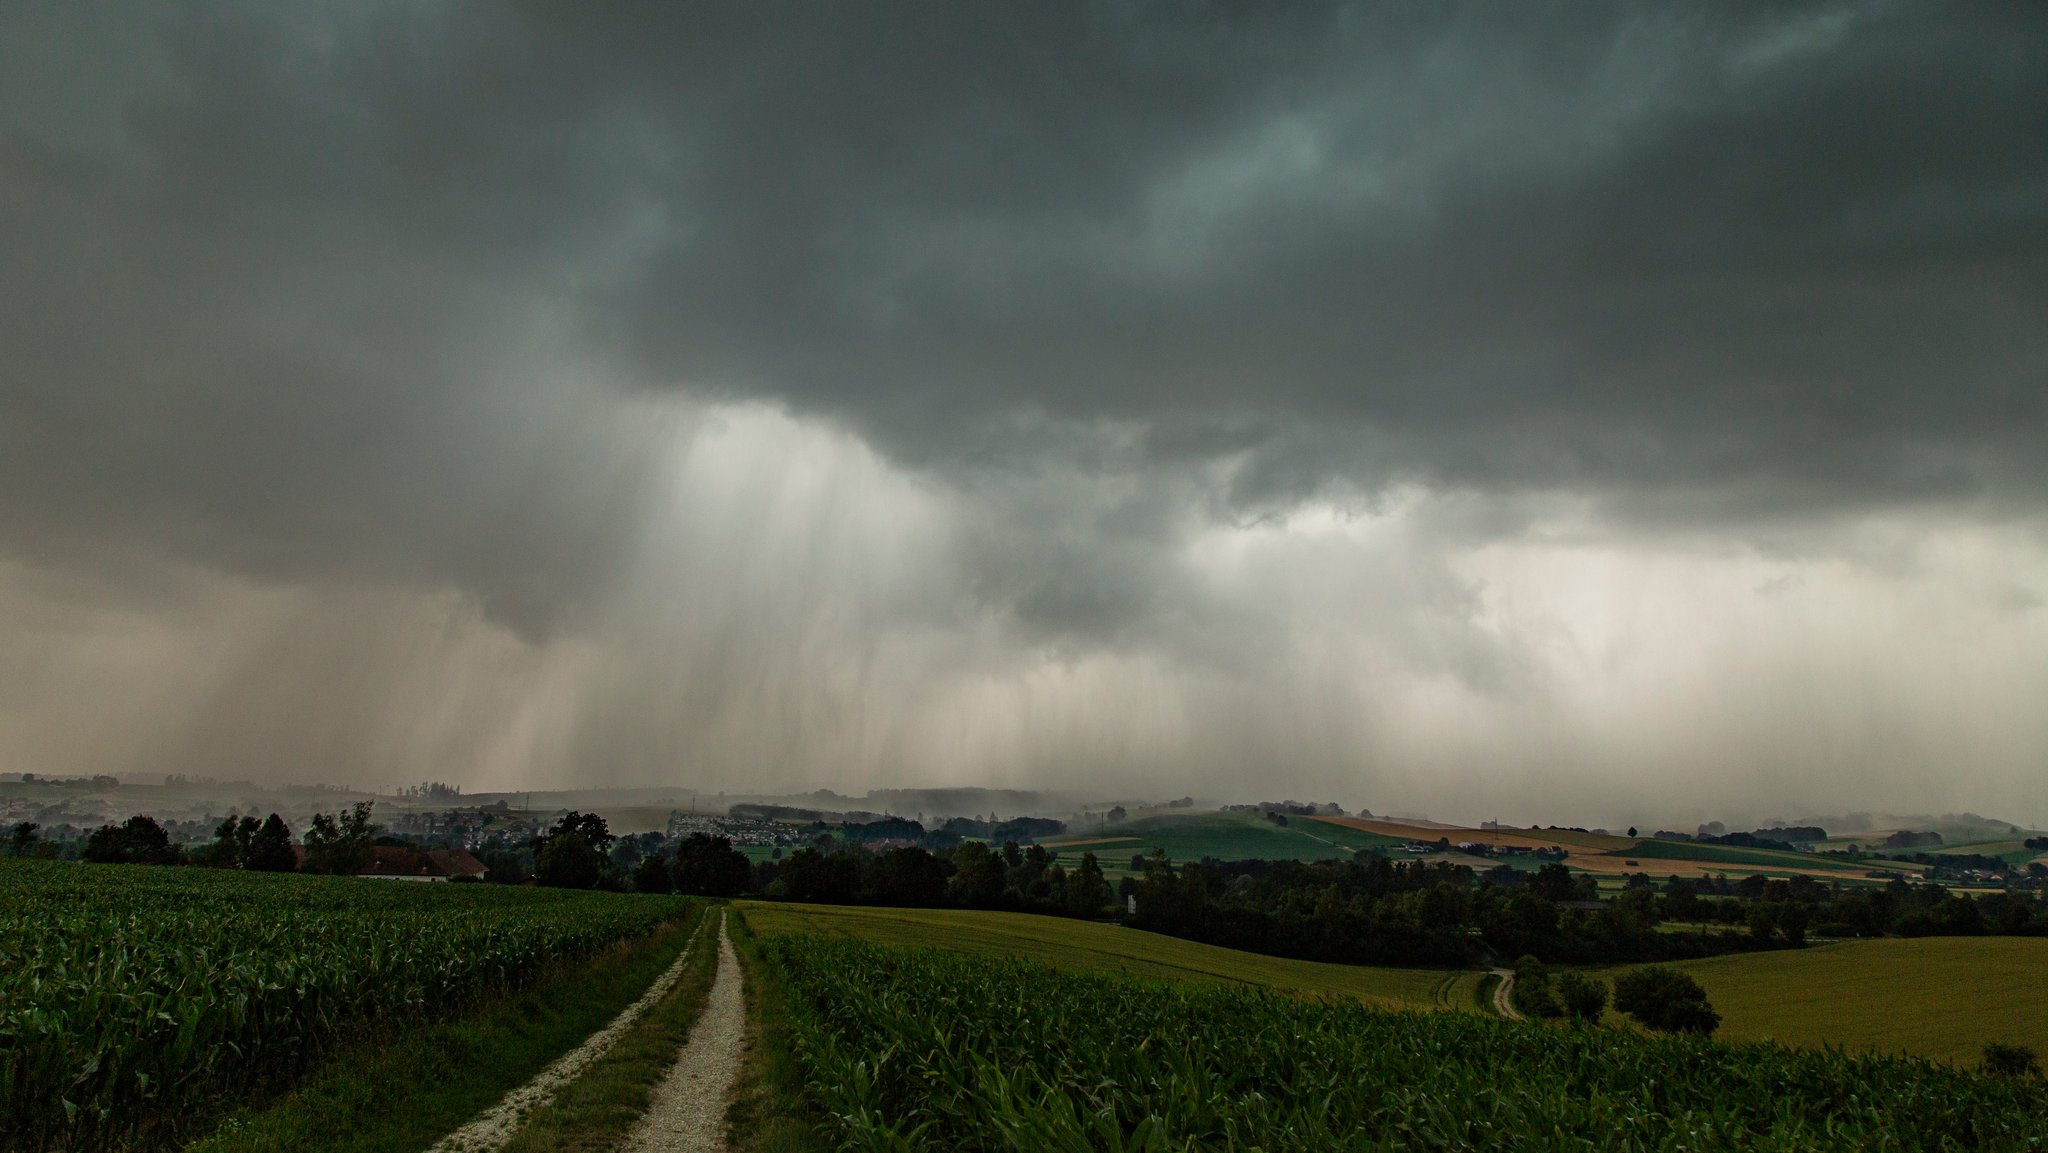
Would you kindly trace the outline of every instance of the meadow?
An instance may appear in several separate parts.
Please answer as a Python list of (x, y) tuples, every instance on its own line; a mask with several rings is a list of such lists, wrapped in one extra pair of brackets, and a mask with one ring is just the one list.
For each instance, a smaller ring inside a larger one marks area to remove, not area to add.
[(1457, 1013), (1396, 1013), (1353, 1002), (1315, 1001), (1239, 985), (1158, 982), (943, 950), (883, 948), (848, 939), (788, 932), (763, 941), (763, 966), (793, 1001), (794, 1049), (805, 1068), (810, 1103), (834, 1147), (855, 1150), (998, 1150), (1339, 1149), (1586, 1150), (2037, 1149), (2048, 1140), (2048, 1089), (2035, 1079), (1994, 1079), (1923, 1061), (1640, 1036), (1624, 1030), (1570, 1029)]
[(1177, 863), (1204, 860), (1290, 859), (1307, 861), (1350, 857), (1352, 853), (1343, 831), (1293, 817), (1283, 827), (1251, 813), (1206, 812), (1146, 816), (1098, 833), (1079, 833), (1043, 842), (1069, 867), (1085, 852), (1094, 852), (1105, 869), (1121, 868), (1127, 871), (1132, 856), (1160, 850)]
[(2023, 1045), (2048, 1053), (2048, 939), (2021, 937), (1932, 937), (1913, 939), (1884, 939), (1815, 946), (1802, 950), (1718, 957), (1678, 964), (1698, 980), (1724, 1018), (1720, 1036), (1735, 1040), (1773, 1040), (1794, 1046), (1836, 1046), (1850, 1052), (1909, 1053), (1973, 1066), (1987, 1041)]
[(1475, 971), (1365, 967), (1286, 959), (1213, 946), (1110, 924), (1001, 911), (905, 909), (791, 904), (742, 901), (737, 903), (753, 932), (765, 939), (796, 935), (853, 939), (889, 945), (934, 947), (987, 956), (1024, 958), (1057, 968), (1099, 971), (1174, 981), (1243, 984), (1303, 995), (1355, 998), (1379, 1005), (1418, 1008), (1464, 1008), (1474, 1005), (1472, 992), (1483, 975)]
[(489, 993), (518, 988), (558, 965), (651, 930), (688, 908), (682, 900), (476, 885), (429, 885), (346, 878), (13, 860), (0, 862), (0, 1148), (149, 1149), (173, 1144), (200, 1115), (283, 1085), (334, 1044), (380, 1023), (429, 1020)]

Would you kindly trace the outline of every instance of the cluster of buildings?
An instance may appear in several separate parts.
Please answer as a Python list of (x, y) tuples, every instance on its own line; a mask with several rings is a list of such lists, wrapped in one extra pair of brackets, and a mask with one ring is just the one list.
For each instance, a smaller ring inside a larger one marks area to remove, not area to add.
[(680, 840), (694, 834), (726, 838), (736, 845), (788, 846), (801, 844), (807, 841), (799, 826), (790, 822), (751, 816), (712, 815), (675, 811), (670, 813), (665, 832), (669, 840)]

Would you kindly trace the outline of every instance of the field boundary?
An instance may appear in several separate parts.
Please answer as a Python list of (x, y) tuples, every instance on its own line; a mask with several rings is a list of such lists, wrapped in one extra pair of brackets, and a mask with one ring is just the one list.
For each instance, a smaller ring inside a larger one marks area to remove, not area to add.
[(427, 1153), (490, 1153), (507, 1145), (527, 1118), (535, 1111), (552, 1101), (556, 1094), (613, 1047), (642, 1016), (675, 986), (701, 937), (709, 916), (709, 909), (700, 912), (697, 924), (678, 958), (649, 986), (645, 993), (577, 1047), (552, 1062), (525, 1084), (515, 1089), (475, 1119), (431, 1146)]
[(187, 1153), (269, 1153), (286, 1148), (298, 1153), (418, 1153), (503, 1097), (508, 1088), (525, 1083), (554, 1056), (575, 1046), (610, 1020), (667, 967), (688, 941), (690, 921), (681, 918), (589, 957), (550, 966), (549, 974), (457, 1016), (410, 1026), (394, 1023), (333, 1053), (291, 1089), (275, 1097), (232, 1109), (192, 1144), (180, 1146)]

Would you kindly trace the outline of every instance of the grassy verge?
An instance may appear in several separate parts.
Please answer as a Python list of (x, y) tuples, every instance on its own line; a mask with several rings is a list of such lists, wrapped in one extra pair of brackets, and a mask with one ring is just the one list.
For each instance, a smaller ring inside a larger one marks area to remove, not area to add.
[(1501, 979), (1498, 975), (1489, 972), (1480, 978), (1473, 990), (1473, 1000), (1478, 1011), (1489, 1016), (1499, 1016), (1494, 1002), (1494, 993)]
[(794, 1027), (785, 991), (772, 980), (761, 960), (759, 944), (742, 913), (733, 917), (729, 926), (737, 952), (748, 975), (746, 990), (748, 1021), (746, 1053), (729, 1118), (729, 1146), (736, 1153), (810, 1153), (827, 1148), (804, 1102), (804, 1072), (794, 1049)]
[(518, 992), (491, 1000), (463, 1016), (410, 1029), (397, 1029), (341, 1050), (289, 1093), (263, 1108), (243, 1108), (229, 1115), (214, 1134), (187, 1148), (187, 1153), (415, 1153), (467, 1121), (594, 1032), (640, 996), (685, 946), (691, 919), (682, 919), (545, 974)]
[(626, 1032), (606, 1055), (591, 1064), (578, 1079), (565, 1087), (550, 1104), (536, 1111), (506, 1147), (505, 1153), (594, 1153), (616, 1149), (649, 1104), (652, 1089), (669, 1070), (700, 1014), (717, 968), (717, 909), (712, 909), (701, 919), (691, 947), (694, 951), (675, 987)]

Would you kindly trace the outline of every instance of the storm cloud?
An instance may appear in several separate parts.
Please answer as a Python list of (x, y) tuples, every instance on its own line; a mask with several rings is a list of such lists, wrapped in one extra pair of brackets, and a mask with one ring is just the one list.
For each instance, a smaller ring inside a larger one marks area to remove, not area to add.
[(377, 784), (432, 776), (483, 786), (674, 783), (710, 787), (962, 783), (1331, 797), (1347, 804), (1553, 820), (1863, 807), (1968, 807), (2048, 821), (2048, 276), (2048, 23), (2022, 5), (654, 5), (195, 5), (166, 8), (17, 3), (0, 8), (0, 732), (0, 766), (33, 771), (200, 772)]

